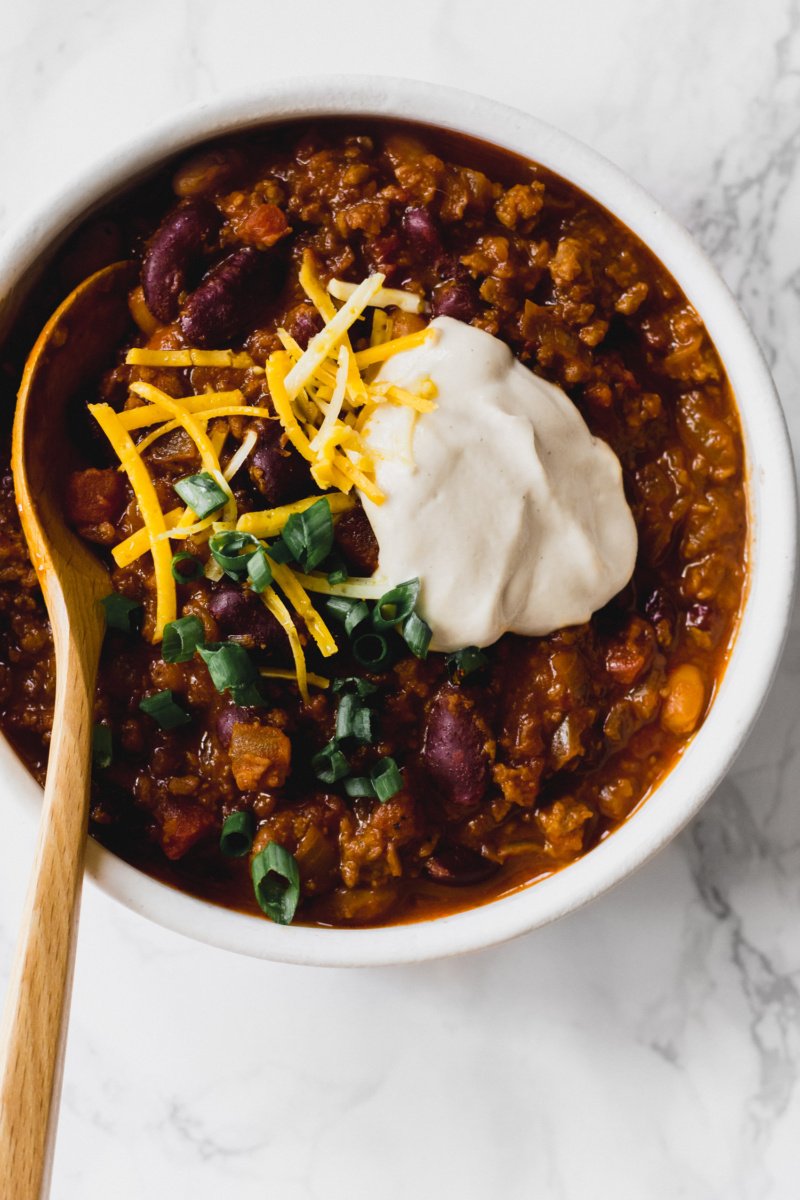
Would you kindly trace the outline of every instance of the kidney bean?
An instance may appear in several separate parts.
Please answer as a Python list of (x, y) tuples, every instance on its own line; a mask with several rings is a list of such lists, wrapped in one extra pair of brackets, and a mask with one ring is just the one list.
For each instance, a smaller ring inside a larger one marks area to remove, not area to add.
[(430, 212), (425, 207), (407, 208), (402, 219), (403, 228), (412, 247), (417, 253), (433, 260), (438, 259), (444, 252), (436, 222)]
[(177, 315), (180, 294), (187, 286), (187, 278), (208, 247), (208, 243), (219, 227), (221, 219), (218, 209), (208, 201), (198, 199), (182, 204), (164, 221), (155, 234), (146, 253), (142, 269), (141, 280), (146, 306), (153, 315), (163, 322), (171, 322)]
[(334, 538), (336, 544), (343, 554), (349, 571), (353, 574), (366, 577), (372, 575), (377, 568), (379, 555), (379, 545), (363, 508), (357, 506), (342, 513), (335, 525)]
[(226, 748), (230, 745), (231, 736), (234, 724), (261, 724), (261, 709), (250, 707), (232, 706), (222, 710), (217, 714), (216, 721), (217, 736), (221, 745)]
[(287, 327), (288, 331), (302, 348), (306, 349), (311, 338), (323, 329), (323, 321), (316, 309), (309, 304), (301, 304), (292, 310), (287, 320)]
[(677, 613), (675, 605), (665, 589), (657, 588), (648, 597), (644, 604), (645, 612), (654, 628), (659, 645), (663, 648), (667, 648), (671, 645), (674, 638), (677, 620)]
[(251, 480), (265, 498), (270, 508), (302, 497), (314, 489), (306, 462), (290, 444), (283, 444), (283, 428), (276, 420), (259, 422), (259, 439), (249, 459), (249, 471)]
[(253, 640), (253, 644), (270, 649), (282, 646), (287, 637), (276, 619), (255, 594), (225, 579), (216, 583), (208, 602), (208, 608), (224, 635)]
[(462, 263), (457, 255), (445, 255), (436, 262), (436, 271), (439, 278), (443, 281), (451, 283), (463, 283), (472, 284), (472, 277), (468, 268)]
[(212, 268), (189, 297), (182, 311), (180, 321), (182, 332), (190, 343), (201, 348), (216, 348), (228, 342), (254, 319), (267, 291), (270, 282), (272, 261), (269, 255), (252, 247), (245, 247), (232, 254)]
[(466, 283), (454, 283), (446, 285), (435, 292), (432, 298), (432, 308), (435, 317), (442, 316), (447, 316), (466, 323), (470, 322), (477, 313), (479, 307), (478, 298), (473, 287)]
[(434, 855), (425, 860), (424, 867), (426, 874), (435, 882), (451, 886), (467, 886), (485, 881), (499, 870), (500, 865), (484, 857), (479, 853), (465, 846), (454, 844), (440, 847)]
[(478, 715), (473, 701), (459, 689), (446, 688), (441, 691), (431, 707), (428, 719), (423, 750), (423, 759), (432, 782), (438, 791), (453, 804), (466, 806), (478, 804), (485, 794), (489, 776), (485, 739), (478, 726)]

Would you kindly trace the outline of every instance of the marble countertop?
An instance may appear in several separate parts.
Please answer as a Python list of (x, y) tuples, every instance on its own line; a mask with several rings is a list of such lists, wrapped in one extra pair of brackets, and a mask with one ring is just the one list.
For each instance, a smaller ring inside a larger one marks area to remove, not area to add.
[[(654, 863), (587, 909), (527, 938), (467, 958), (415, 967), (354, 971), (297, 968), (252, 961), (199, 945), (151, 925), (89, 887), (85, 894), (52, 1196), (56, 1200), (217, 1200), (222, 1195), (244, 1200), (358, 1200), (365, 1196), (521, 1200), (784, 1200), (798, 1195), (800, 1169), (800, 624), (795, 620), (775, 688), (734, 769), (696, 820)], [(324, 46), (326, 63), (456, 84), (527, 109), (595, 146), (649, 188), (699, 239), (740, 299), (776, 375), (797, 452), (800, 429), (800, 10), (799, 0), (618, 0), (523, 4), (494, 0), (490, 25), (476, 0), (408, 0), (400, 9), (359, 2), (285, 5), (196, 1), (33, 0), (6, 8), (0, 55), (0, 233), (61, 175), (171, 109), (275, 76), (309, 73)], [(0, 977), (7, 978), (32, 851), (31, 838), (0, 840)]]

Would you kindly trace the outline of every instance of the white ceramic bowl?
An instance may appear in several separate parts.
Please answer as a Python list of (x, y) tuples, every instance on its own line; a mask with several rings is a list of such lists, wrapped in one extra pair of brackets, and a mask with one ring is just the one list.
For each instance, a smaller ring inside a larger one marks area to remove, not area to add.
[[(747, 454), (751, 532), (749, 591), (738, 637), (726, 672), (704, 724), (671, 773), (629, 821), (582, 859), (534, 886), (480, 908), (432, 921), (386, 928), (341, 930), (276, 926), (269, 921), (219, 908), (153, 881), (90, 840), (86, 871), (101, 888), (135, 911), (188, 936), (249, 955), (295, 963), (325, 965), (373, 965), (421, 961), (470, 951), (512, 938), (573, 911), (610, 888), (652, 857), (693, 817), (725, 773), (745, 739), (769, 688), (787, 629), (794, 586), (796, 500), (791, 453), (778, 398), (756, 342), (732, 296), (702, 251), (653, 198), (601, 156), (536, 118), (474, 95), (423, 83), (389, 79), (337, 78), (273, 83), (253, 94), (193, 108), (118, 150), (44, 203), (0, 247), (0, 325), (2, 329), (65, 236), (93, 210), (176, 154), (205, 139), (274, 121), (336, 115), (377, 116), (420, 121), (467, 133), (535, 160), (587, 191), (630, 227), (655, 253), (675, 277), (702, 318), (722, 358), (738, 402)], [(30, 820), (42, 795), (5, 741), (0, 737), (0, 795), (6, 811), (17, 802)]]

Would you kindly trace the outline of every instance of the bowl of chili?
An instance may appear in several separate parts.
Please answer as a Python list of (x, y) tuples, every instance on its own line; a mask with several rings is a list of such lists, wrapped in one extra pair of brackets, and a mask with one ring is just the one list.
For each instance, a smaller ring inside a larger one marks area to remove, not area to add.
[[(509, 344), (518, 359), (567, 391), (589, 425), (620, 456), (641, 545), (633, 584), (584, 625), (531, 639), (507, 635), (495, 646), (430, 654), (414, 583), (361, 597), (344, 594), (364, 548), (343, 500), (296, 510), (271, 542), (241, 524), (216, 530), (198, 554), (174, 545), (167, 564), (184, 606), (164, 628), (155, 670), (129, 642), (138, 620), (157, 625), (157, 611), (125, 584), (105, 601), (110, 642), (98, 709), (97, 794), (86, 869), (98, 885), (132, 909), (183, 933), (239, 952), (301, 964), (360, 965), (418, 961), (485, 947), (534, 929), (587, 903), (649, 860), (690, 820), (725, 773), (759, 713), (788, 627), (795, 571), (795, 483), (788, 438), (770, 375), (737, 304), (695, 242), (636, 184), (594, 152), (535, 118), (474, 95), (422, 83), (367, 78), (280, 82), (247, 97), (191, 109), (85, 172), (7, 238), (2, 249), (4, 355), (12, 361), (39, 317), (81, 276), (123, 254), (143, 257), (140, 330), (101, 387), (109, 429), (116, 419), (115, 388), (155, 388), (168, 418), (188, 393), (242, 391), (243, 370), (268, 375), (278, 325), (298, 347), (326, 323), (298, 287), (253, 328), (208, 321), (204, 282), (264, 266), (268, 251), (289, 275), (306, 257), (345, 306), (364, 275), (425, 298), (434, 316), (468, 322)], [(29, 616), (36, 595), (6, 488), (1, 526), (15, 570), (4, 641), (4, 801), (29, 819), (36, 812), (41, 774), (46, 754), (49, 673), (44, 626)], [(276, 657), (266, 702), (258, 664), (274, 628), (237, 628), (243, 586), (259, 595), (288, 572), (307, 581), (324, 569), (331, 584), (323, 613), (346, 663), (313, 711), (319, 733), (304, 733), (291, 658)], [(135, 537), (109, 509), (105, 524), (90, 509), (120, 491), (107, 468), (110, 489), (99, 497), (96, 478), (71, 481), (75, 525), (104, 549)], [(228, 496), (191, 453), (171, 485), (198, 521), (220, 511)], [(229, 359), (179, 366), (137, 370), (130, 346), (208, 355), (223, 345)], [(166, 857), (157, 867), (117, 814), (130, 811), (132, 791)], [(475, 769), (485, 781), (480, 795), (452, 770), (453, 753), (471, 753), (460, 730), (466, 720), (481, 734)], [(246, 444), (272, 467), (268, 430), (251, 424), (226, 450), (228, 467)], [(211, 714), (188, 758), (174, 757), (194, 705)], [(268, 512), (297, 489), (271, 496), (269, 469), (243, 466)], [(162, 766), (155, 783), (130, 782), (143, 739)], [(226, 775), (228, 792), (196, 802), (204, 752), (211, 755), (208, 777)], [(179, 261), (190, 275), (171, 286), (169, 253), (190, 242), (205, 262)], [(301, 794), (280, 802), (291, 759), (300, 762)], [(161, 305), (161, 329), (182, 325), (177, 340), (145, 328)], [(396, 332), (412, 337), (417, 326), (398, 310)], [(117, 777), (112, 764), (118, 745), (129, 762)], [(345, 561), (330, 559), (332, 525)], [(243, 872), (259, 905), (242, 901)], [(242, 715), (267, 704), (270, 720)], [(250, 397), (269, 394), (256, 378)]]

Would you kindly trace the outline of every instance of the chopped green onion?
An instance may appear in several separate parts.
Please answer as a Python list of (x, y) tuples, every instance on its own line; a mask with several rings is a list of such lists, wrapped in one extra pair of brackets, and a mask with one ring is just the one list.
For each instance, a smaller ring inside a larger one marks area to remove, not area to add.
[(208, 472), (203, 472), (184, 478), (173, 485), (174, 489), (187, 506), (195, 513), (198, 519), (203, 519), (227, 503), (228, 496)]
[(325, 607), (327, 614), (343, 623), (347, 633), (350, 637), (360, 625), (369, 618), (369, 610), (364, 600), (337, 596), (330, 596), (325, 598)]
[(256, 898), (263, 911), (275, 922), (282, 925), (291, 924), (300, 896), (300, 886), (298, 865), (295, 857), (277, 843), (269, 842), (252, 860), (251, 871)]
[(310, 572), (326, 558), (333, 547), (334, 531), (330, 504), (327, 498), (323, 497), (304, 511), (290, 516), (282, 532), (282, 540), (292, 553), (294, 559), (306, 574)]
[(328, 569), (327, 580), (330, 585), (335, 585), (343, 583), (347, 581), (349, 577), (348, 569), (341, 555), (334, 551), (328, 557)]
[(351, 734), (359, 742), (363, 744), (374, 744), (380, 738), (381, 730), (381, 721), (379, 713), (368, 707), (363, 706), (354, 713), (351, 724)]
[(332, 689), (334, 694), (354, 692), (359, 696), (365, 697), (374, 693), (378, 690), (376, 686), (367, 680), (357, 677), (346, 677), (333, 680)]
[(193, 656), (196, 649), (205, 643), (205, 633), (203, 624), (197, 616), (191, 615), (168, 623), (164, 627), (161, 651), (164, 662), (171, 663), (188, 662)]
[(356, 631), (369, 617), (369, 610), (364, 600), (358, 600), (351, 609), (344, 621), (345, 630), (348, 635), (352, 637)]
[(113, 756), (112, 733), (109, 726), (101, 724), (93, 724), (92, 751), (93, 767), (100, 769), (108, 768), (111, 764)]
[(355, 798), (365, 797), (372, 798), (376, 798), (376, 791), (370, 779), (366, 777), (350, 777), (344, 780), (343, 786), (348, 795)]
[[(193, 582), (203, 577), (205, 570), (203, 563), (193, 555), (185, 551), (175, 553), (171, 561), (171, 572), (174, 579), (178, 582)], [(191, 574), (185, 572), (179, 569), (180, 564), (186, 562), (191, 562), (194, 566)]]
[(127, 634), (134, 632), (131, 616), (134, 611), (142, 607), (140, 603), (129, 599), (116, 592), (113, 592), (100, 601), (105, 611), (106, 624), (108, 628), (112, 628)]
[(364, 666), (377, 671), (390, 663), (392, 657), (390, 648), (386, 638), (379, 634), (370, 632), (356, 638), (352, 647), (355, 658)]
[(293, 554), (287, 544), (280, 539), (278, 539), (267, 548), (267, 552), (270, 558), (277, 564), (285, 564), (293, 561)]
[(349, 764), (345, 756), (339, 749), (334, 738), (326, 747), (312, 758), (312, 768), (317, 778), (327, 784), (333, 784), (349, 773)]
[(416, 604), (420, 587), (419, 577), (400, 584), (383, 595), (374, 608), (372, 614), (372, 620), (373, 626), (377, 632), (382, 633), (410, 617)]
[(141, 700), (139, 707), (144, 712), (155, 720), (162, 729), (168, 730), (191, 722), (192, 717), (174, 702), (171, 690), (164, 690)]
[(273, 580), (272, 572), (263, 546), (259, 546), (255, 553), (247, 560), (247, 570), (252, 590), (258, 594), (263, 593)]
[(361, 707), (361, 699), (355, 694), (343, 694), (339, 701), (337, 712), (335, 739), (340, 740), (353, 736), (353, 725), (354, 717)]
[(468, 646), (452, 653), (446, 657), (446, 667), (451, 681), (460, 685), (468, 675), (485, 667), (489, 661), (488, 657), (476, 646)]
[(242, 857), (251, 851), (255, 833), (255, 819), (252, 813), (246, 810), (240, 810), (230, 814), (224, 822), (220, 838), (220, 849), (223, 854), (229, 857)]
[(265, 702), (259, 688), (260, 676), (244, 647), (236, 642), (231, 641), (223, 643), (211, 643), (198, 647), (198, 651), (206, 664), (215, 687), (220, 694), (229, 689), (236, 704), (244, 706), (263, 706)]
[(402, 635), (414, 655), (421, 659), (426, 659), (432, 636), (431, 628), (416, 612), (412, 612), (403, 625)]
[(223, 531), (213, 535), (209, 541), (209, 549), (214, 559), (230, 577), (236, 580), (247, 573), (249, 560), (260, 547), (260, 543), (252, 534), (235, 531)]
[(377, 797), (382, 804), (402, 789), (403, 785), (400, 771), (393, 757), (385, 757), (380, 759), (372, 769), (370, 775)]

